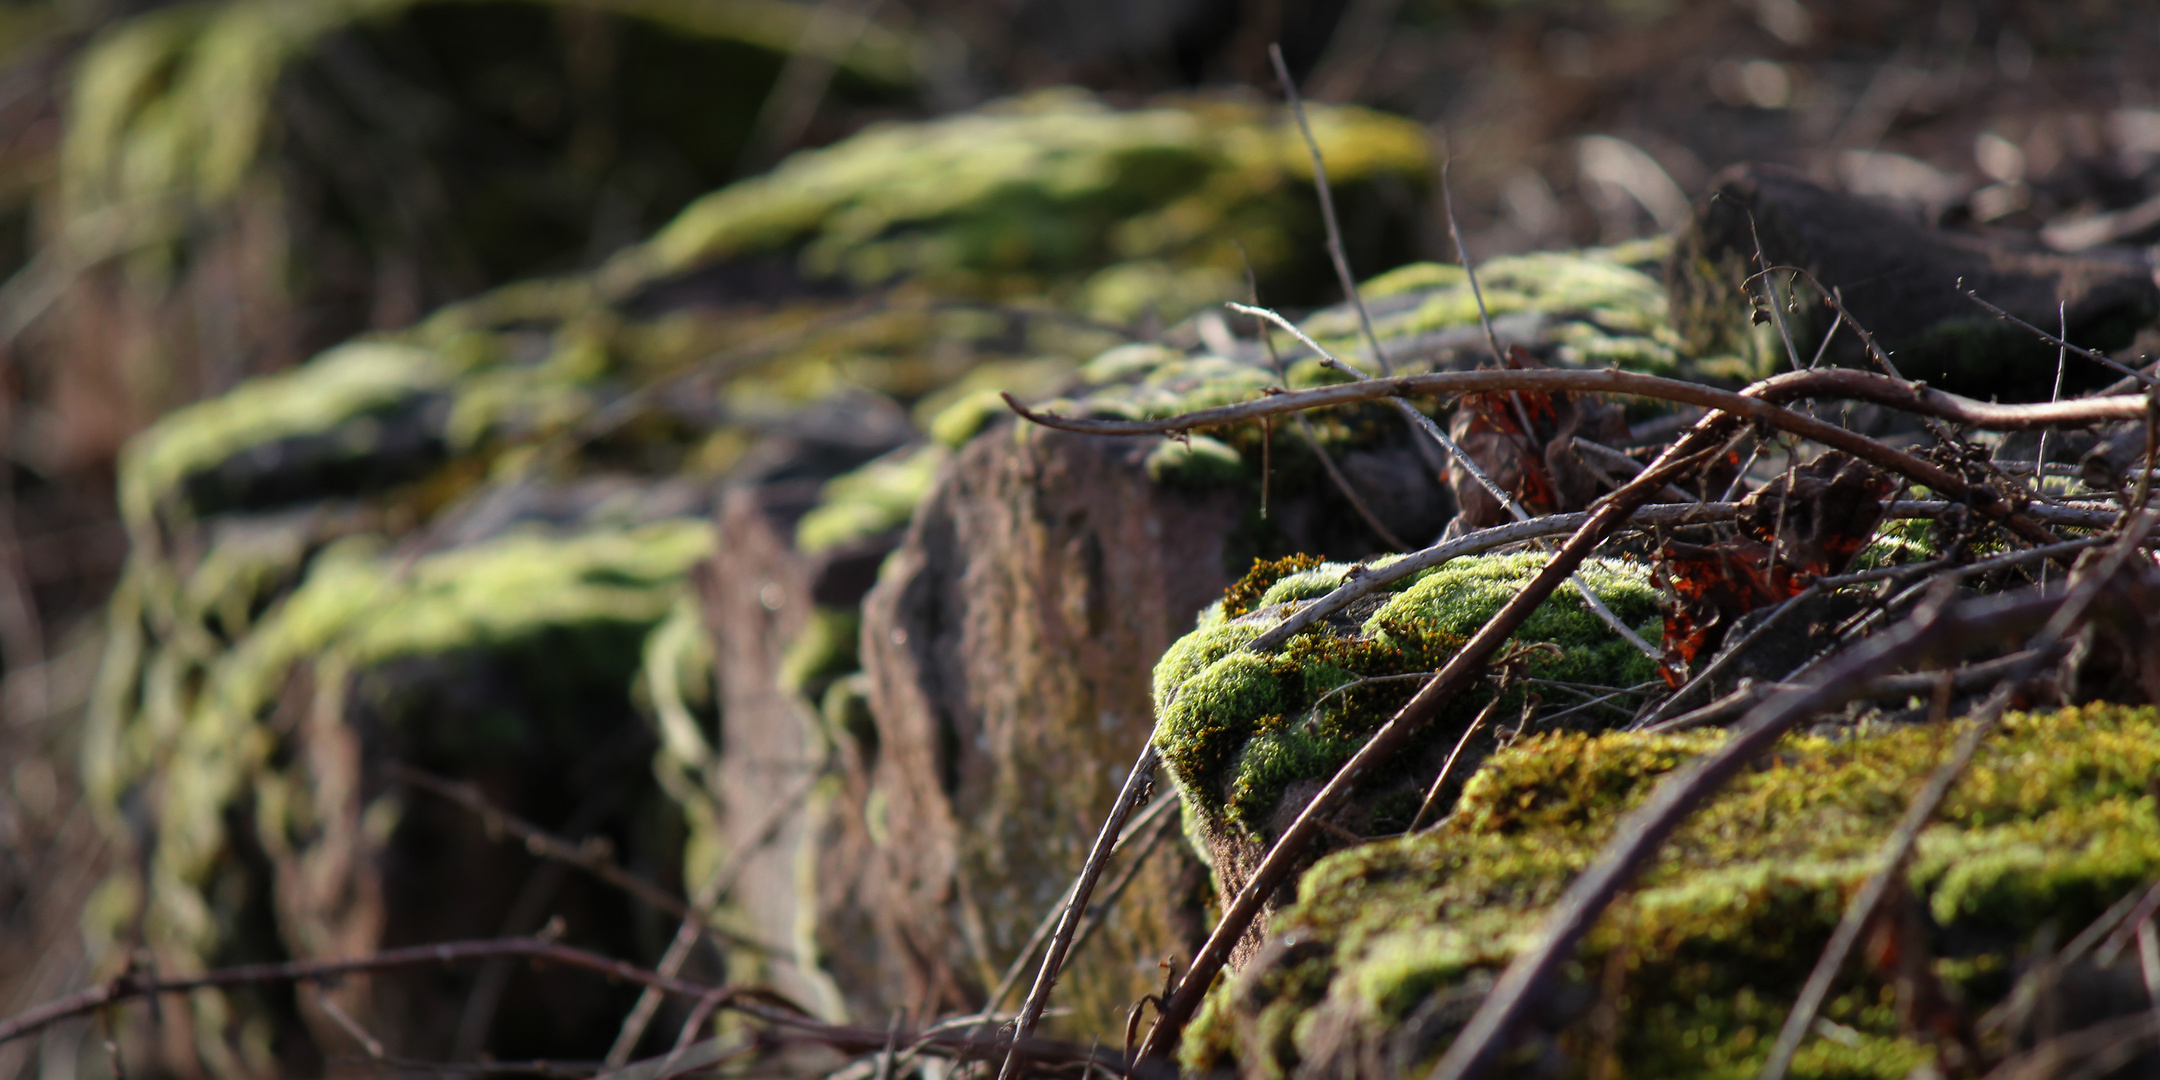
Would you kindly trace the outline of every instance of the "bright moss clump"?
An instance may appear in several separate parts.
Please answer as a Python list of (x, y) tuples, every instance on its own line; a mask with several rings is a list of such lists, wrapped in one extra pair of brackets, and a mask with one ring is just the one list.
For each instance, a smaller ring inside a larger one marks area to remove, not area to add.
[[(1173, 645), (1156, 667), (1157, 744), (1206, 834), (1230, 829), (1256, 840), (1271, 840), (1285, 792), (1301, 782), (1326, 780), (1419, 686), (1415, 673), (1434, 671), (1544, 565), (1545, 555), (1523, 554), (1464, 558), (1409, 578), (1338, 632), (1324, 627), (1298, 635), (1277, 653), (1259, 654), (1244, 647), (1280, 619), (1286, 605), (1323, 594), (1340, 583), (1349, 566), (1288, 560), (1260, 570), (1277, 578), (1252, 598), (1259, 581), (1248, 577), (1226, 602), (1253, 608), (1251, 614), (1232, 619), (1220, 603), (1202, 615), (1197, 631)], [(1579, 704), (1602, 691), (1563, 689), (1562, 684), (1623, 690), (1655, 677), (1653, 663), (1596, 618), (1570, 587), (1539, 608), (1518, 632), (1517, 641), (1539, 645), (1515, 652), (1514, 677), (1494, 715), (1508, 728), (1537, 725), (1536, 717)], [(1656, 597), (1643, 571), (1628, 562), (1592, 561), (1580, 574), (1620, 619), (1650, 634), (1657, 615)], [(1489, 682), (1457, 699), (1428, 731), (1450, 742), (1493, 697)], [(1417, 808), (1415, 800), (1373, 808), (1372, 832), (1400, 830)], [(1418, 750), (1403, 756), (1402, 776), (1376, 776), (1373, 790), (1415, 783), (1425, 755)], [(1532, 692), (1542, 698), (1535, 713), (1524, 714)], [(1628, 711), (1622, 706), (1604, 713), (1605, 723)]]
[[(1272, 923), (1273, 943), (1239, 976), (1218, 989), (1185, 1040), (1185, 1065), (1196, 1073), (1423, 1075), (1466, 1020), (1493, 977), (1534, 934), (1542, 913), (1664, 775), (1721, 737), (1562, 733), (1526, 740), (1496, 754), (1468, 784), (1452, 817), (1425, 835), (1370, 844), (1323, 859), (1301, 881), (1298, 903)], [(1916, 786), (1948, 750), (1954, 728), (1907, 727), (1838, 742), (1793, 737), (1760, 770), (1745, 773), (1686, 824), (1628, 896), (1608, 912), (1571, 968), (1529, 1051), (1565, 1063), (1564, 1074), (1743, 1078), (1757, 1071), (1798, 989)], [(2151, 708), (2094, 707), (2011, 717), (1989, 741), (1922, 837), (1907, 880), (1936, 975), (1971, 1017), (2005, 994), (2016, 956), (2045, 922), (2068, 934), (2160, 872), (2160, 830), (2147, 780), (2160, 765), (2160, 719)], [(1816, 1037), (1802, 1047), (1794, 1076), (1903, 1078), (1933, 1053), (1901, 1029), (1888, 986), (1856, 956), (1824, 1010), (1840, 1039)]]
[[(1613, 247), (1570, 252), (1542, 252), (1496, 258), (1479, 267), (1478, 276), (1486, 311), (1508, 335), (1550, 344), (1554, 358), (1566, 366), (1617, 367), (1667, 375), (1680, 369), (1679, 339), (1671, 324), (1664, 290), (1654, 273), (1669, 249), (1669, 241), (1661, 238)], [(1374, 279), (1363, 288), (1380, 338), (1400, 350), (1412, 350), (1476, 330), (1470, 351), (1481, 356), (1485, 352), (1476, 297), (1461, 266), (1421, 263), (1404, 266)], [(1338, 307), (1310, 318), (1304, 329), (1340, 355), (1364, 354), (1354, 311)]]

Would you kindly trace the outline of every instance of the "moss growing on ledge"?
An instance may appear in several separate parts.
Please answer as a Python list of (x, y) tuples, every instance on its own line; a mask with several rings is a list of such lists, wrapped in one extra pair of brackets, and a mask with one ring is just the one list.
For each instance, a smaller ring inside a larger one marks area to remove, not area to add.
[[(802, 275), (870, 286), (909, 276), (992, 296), (1033, 292), (1075, 273), (1092, 274), (1071, 298), (1093, 314), (1122, 321), (1152, 307), (1173, 320), (1202, 304), (1243, 294), (1240, 241), (1262, 279), (1303, 294), (1319, 284), (1302, 254), (1321, 239), (1305, 145), (1276, 109), (1239, 101), (1191, 99), (1135, 111), (1114, 111), (1082, 92), (1044, 91), (935, 122), (876, 126), (830, 148), (797, 155), (765, 177), (743, 182), (694, 203), (648, 245), (617, 259), (607, 275), (641, 278), (764, 251), (796, 249)], [(1313, 121), (1339, 194), (1362, 201), (1361, 189), (1375, 182), (1422, 185), (1431, 165), (1423, 131), (1411, 123), (1360, 108), (1316, 109)]]
[[(1518, 336), (1550, 346), (1554, 359), (1565, 365), (1589, 367), (1615, 366), (1663, 375), (1680, 370), (1680, 339), (1671, 325), (1666, 296), (1654, 270), (1670, 250), (1669, 238), (1656, 238), (1613, 247), (1569, 252), (1542, 252), (1496, 258), (1478, 267), (1485, 308), (1505, 337)], [(1454, 265), (1417, 262), (1372, 279), (1361, 289), (1372, 309), (1376, 333), (1398, 352), (1431, 351), (1452, 332), (1475, 358), (1487, 356), (1477, 303), (1464, 269)], [(1312, 316), (1303, 329), (1340, 356), (1365, 355), (1354, 310), (1342, 305)]]
[[(1232, 590), (1231, 603), (1252, 606), (1252, 613), (1232, 620), (1220, 603), (1202, 615), (1197, 631), (1171, 646), (1156, 668), (1157, 744), (1205, 834), (1233, 830), (1259, 842), (1271, 839), (1286, 792), (1300, 783), (1324, 781), (1417, 689), (1416, 673), (1434, 671), (1544, 565), (1545, 555), (1467, 557), (1411, 577), (1340, 634), (1324, 628), (1300, 634), (1275, 653), (1258, 654), (1244, 648), (1296, 602), (1323, 594), (1339, 584), (1350, 566), (1289, 560), (1270, 565)], [(1553, 646), (1519, 651), (1518, 677), (1623, 689), (1654, 677), (1652, 662), (1599, 621), (1571, 588), (1539, 608), (1517, 634), (1518, 641)], [(1580, 574), (1621, 619), (1649, 633), (1658, 608), (1644, 572), (1634, 564), (1603, 560), (1587, 563)], [(1429, 741), (1453, 738), (1493, 697), (1489, 685), (1461, 696), (1431, 728)], [(1404, 806), (1374, 806), (1371, 832), (1399, 831), (1417, 807), (1414, 799)], [(1496, 713), (1514, 727), (1534, 689), (1518, 681), (1508, 689)], [(1402, 782), (1415, 783), (1425, 754), (1415, 751), (1402, 756), (1401, 776), (1375, 776), (1370, 788), (1383, 791)], [(1583, 699), (1545, 688), (1542, 711), (1552, 712)]]
[[(1428, 834), (1367, 845), (1323, 859), (1301, 881), (1298, 903), (1271, 924), (1272, 942), (1242, 974), (1218, 988), (1185, 1039), (1185, 1066), (1194, 1073), (1419, 1075), (1444, 1051), (1496, 974), (1535, 934), (1543, 912), (1599, 851), (1623, 813), (1645, 800), (1661, 777), (1717, 742), (1719, 735), (1551, 734), (1499, 751), (1468, 784), (1454, 815)], [(1531, 1042), (1566, 1074), (1744, 1078), (1757, 1071), (1798, 989), (1917, 784), (1947, 750), (1955, 728), (1915, 726), (1835, 742), (1795, 737), (1697, 813), (1588, 939)], [(2067, 934), (2160, 872), (2160, 830), (2147, 780), (2160, 765), (2160, 719), (2153, 710), (2099, 706), (2008, 718), (1936, 815), (1907, 874), (1937, 976), (1970, 1017), (2002, 998), (2015, 957), (2044, 922)], [(1833, 991), (1824, 1015), (1844, 1029), (1842, 1042), (1818, 1037), (1803, 1045), (1793, 1076), (1898, 1078), (1933, 1055), (1900, 1027), (1890, 990), (1856, 958)], [(1602, 1026), (1590, 1019), (1601, 1003), (1613, 1012)]]
[(904, 528), (917, 505), (929, 492), (938, 472), (951, 455), (946, 447), (935, 442), (903, 447), (825, 483), (819, 504), (805, 515), (796, 526), (796, 549), (806, 554), (815, 554)]

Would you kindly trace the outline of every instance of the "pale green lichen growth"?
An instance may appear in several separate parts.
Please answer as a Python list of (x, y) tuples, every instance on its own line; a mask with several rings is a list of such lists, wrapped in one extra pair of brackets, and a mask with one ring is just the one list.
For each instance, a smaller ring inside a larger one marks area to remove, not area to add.
[[(1664, 289), (1656, 277), (1638, 267), (1662, 259), (1670, 241), (1661, 238), (1614, 248), (1504, 256), (1479, 265), (1478, 276), (1486, 311), (1495, 320), (1523, 313), (1542, 317), (1541, 335), (1556, 346), (1557, 358), (1566, 365), (1591, 367), (1618, 366), (1638, 371), (1669, 373), (1678, 370), (1680, 341), (1672, 327)], [(1360, 288), (1373, 310), (1375, 329), (1384, 342), (1405, 341), (1436, 331), (1479, 327), (1477, 299), (1461, 266), (1420, 262), (1383, 274)], [(1364, 355), (1354, 310), (1339, 306), (1309, 318), (1302, 329), (1340, 355)]]
[[(1273, 108), (1206, 100), (1119, 113), (1080, 92), (1043, 92), (931, 123), (876, 126), (828, 149), (796, 155), (768, 176), (744, 182), (695, 203), (648, 245), (617, 260), (609, 273), (639, 277), (761, 250), (801, 246), (800, 266), (809, 276), (875, 284), (906, 275), (950, 282), (998, 278), (994, 293), (1039, 289), (1042, 276), (1131, 262), (1087, 289), (1109, 318), (1134, 307), (1132, 282), (1145, 281), (1157, 290), (1154, 300), (1193, 304), (1235, 296), (1243, 276), (1233, 237), (1239, 237), (1263, 277), (1296, 258), (1305, 238), (1295, 224), (1311, 213), (1310, 168), (1302, 141)], [(1359, 109), (1322, 107), (1312, 113), (1333, 180), (1345, 186), (1390, 175), (1420, 183), (1430, 164), (1423, 132), (1412, 123)]]
[(338, 432), (348, 434), (350, 456), (357, 458), (371, 454), (369, 417), (448, 385), (454, 373), (432, 353), (400, 344), (359, 343), (332, 349), (305, 369), (249, 382), (228, 395), (175, 411), (128, 445), (120, 465), (119, 500), (131, 529), (142, 530), (152, 521), (158, 500), (186, 478), (213, 468), (252, 447), (287, 437)]
[[(1155, 741), (1193, 812), (1220, 816), (1249, 835), (1261, 837), (1286, 788), (1297, 782), (1329, 777), (1417, 687), (1408, 679), (1344, 689), (1360, 678), (1434, 671), (1544, 566), (1546, 555), (1468, 557), (1412, 576), (1346, 637), (1318, 629), (1301, 634), (1277, 652), (1262, 655), (1243, 648), (1275, 618), (1232, 619), (1222, 604), (1201, 617), (1199, 629), (1169, 649), (1154, 674), (1158, 722)], [(1515, 639), (1558, 647), (1525, 654), (1522, 675), (1619, 689), (1642, 683), (1655, 675), (1651, 662), (1597, 619), (1570, 588), (1547, 601), (1525, 622)], [(1658, 600), (1641, 567), (1627, 562), (1592, 560), (1579, 573), (1621, 619), (1654, 637)], [(1322, 594), (1341, 582), (1348, 565), (1276, 565), (1281, 572), (1255, 597), (1234, 591), (1225, 604), (1262, 610)], [(1483, 687), (1459, 697), (1433, 729), (1459, 729), (1491, 696)], [(1509, 696), (1518, 706), (1524, 693), (1518, 686)]]
[[(619, 678), (626, 695), (641, 641), (675, 603), (690, 565), (711, 553), (711, 530), (701, 519), (674, 519), (636, 528), (563, 537), (525, 531), (410, 561), (385, 556), (374, 538), (350, 537), (313, 556), (300, 587), (268, 610), (246, 635), (226, 648), (191, 647), (185, 634), (144, 656), (139, 690), (143, 713), (133, 724), (111, 715), (94, 716), (86, 747), (86, 772), (105, 801), (155, 771), (160, 783), (156, 844), (149, 870), (147, 929), (151, 942), (202, 957), (214, 949), (219, 932), (208, 893), (226, 848), (226, 812), (243, 790), (278, 790), (272, 753), (280, 738), (265, 722), (298, 665), (310, 664), (316, 685), (332, 689), (402, 657), (429, 657), (448, 662), (478, 653), (517, 654), (538, 649), (527, 669), (548, 671), (552, 686)], [(431, 745), (467, 754), (523, 737), (520, 724), (503, 715), (473, 713), (418, 734)], [(266, 840), (306, 826), (304, 800), (286, 800), (259, 813)], [(414, 703), (376, 697), (369, 702), (392, 725), (414, 721), (399, 710)], [(576, 722), (576, 716), (537, 717), (540, 723)], [(279, 817), (278, 806), (302, 816)]]
[[(1329, 1067), (1327, 1055), (1382, 1054), (1399, 1074), (1420, 1075), (1444, 1049), (1491, 977), (1534, 937), (1541, 913), (1595, 856), (1624, 812), (1645, 800), (1664, 774), (1718, 743), (1720, 735), (1552, 734), (1497, 752), (1466, 787), (1454, 815), (1429, 834), (1367, 845), (1322, 859), (1301, 881), (1298, 904), (1272, 923), (1271, 934), (1298, 941), (1217, 990), (1183, 1044), (1188, 1070), (1270, 1077)], [(1828, 936), (1919, 782), (1940, 760), (1955, 730), (1913, 726), (1841, 741), (1791, 737), (1761, 770), (1743, 773), (1675, 835), (1629, 895), (1604, 918), (1567, 974), (1565, 996), (1593, 1002), (1610, 963), (1627, 965), (1606, 1066), (1584, 1004), (1545, 1021), (1544, 1034), (1577, 1076), (1615, 1065), (1624, 1074), (1675, 1078), (1753, 1076)], [(1984, 747), (1924, 834), (1906, 879), (1924, 909), (1935, 970), (1974, 1016), (2004, 995), (2015, 957), (2043, 924), (2077, 928), (2160, 871), (2160, 832), (2147, 779), (2160, 764), (2160, 719), (2151, 708), (2093, 707), (2010, 717)], [(1857, 1046), (1817, 1037), (1803, 1046), (1793, 1076), (1902, 1078), (1933, 1053), (1900, 1028), (1888, 986), (1855, 961), (1836, 985), (1824, 1015), (1856, 1033)]]
[(901, 448), (825, 483), (819, 504), (798, 521), (795, 539), (796, 549), (806, 554), (814, 554), (904, 528), (918, 503), (926, 496), (951, 452), (943, 445), (930, 443)]

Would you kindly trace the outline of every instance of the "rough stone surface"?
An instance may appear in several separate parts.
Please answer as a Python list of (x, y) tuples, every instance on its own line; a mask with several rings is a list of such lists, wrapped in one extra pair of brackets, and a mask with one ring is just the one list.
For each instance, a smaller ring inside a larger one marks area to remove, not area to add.
[[(873, 1015), (886, 1003), (874, 934), (867, 931), (871, 901), (860, 894), (873, 861), (861, 811), (869, 787), (864, 749), (827, 728), (814, 695), (787, 679), (790, 654), (821, 619), (854, 609), (872, 584), (878, 562), (899, 540), (893, 531), (808, 555), (795, 543), (798, 522), (820, 504), (832, 468), (881, 444), (869, 439), (852, 454), (830, 445), (795, 447), (788, 463), (768, 470), (785, 478), (737, 486), (724, 497), (717, 519), (717, 550), (726, 553), (699, 567), (702, 620), (713, 644), (720, 705), (719, 752), (710, 774), (721, 821), (721, 847), (740, 875), (728, 903), (752, 938), (784, 947), (782, 957), (742, 959), (735, 975), (763, 982), (836, 1018)], [(858, 416), (859, 430), (875, 429), (874, 415)]]

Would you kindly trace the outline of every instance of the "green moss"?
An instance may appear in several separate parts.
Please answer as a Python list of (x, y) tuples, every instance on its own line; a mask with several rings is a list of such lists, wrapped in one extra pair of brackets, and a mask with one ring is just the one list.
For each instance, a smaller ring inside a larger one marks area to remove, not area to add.
[(937, 442), (900, 449), (825, 483), (820, 503), (801, 519), (797, 526), (795, 543), (798, 551), (813, 554), (904, 527), (918, 504), (928, 494), (939, 470), (950, 456), (948, 449)]
[(328, 351), (306, 370), (253, 381), (226, 396), (179, 410), (128, 444), (120, 466), (119, 500), (131, 528), (141, 530), (151, 522), (158, 500), (189, 477), (209, 471), (250, 448), (287, 437), (342, 432), (346, 457), (363, 458), (378, 454), (370, 418), (447, 384), (452, 373), (432, 354), (406, 346), (387, 344), (355, 344)]
[(1150, 480), (1167, 487), (1201, 490), (1225, 486), (1244, 477), (1244, 461), (1237, 451), (1224, 443), (1206, 436), (1189, 435), (1165, 440), (1156, 445), (1145, 460), (1145, 470)]
[[(1551, 323), (1542, 333), (1558, 346), (1557, 359), (1570, 366), (1613, 366), (1664, 374), (1679, 370), (1679, 339), (1671, 326), (1664, 289), (1656, 277), (1637, 268), (1649, 257), (1661, 258), (1668, 241), (1659, 240), (1641, 244), (1576, 252), (1545, 252), (1497, 258), (1479, 266), (1479, 280), (1487, 312), (1495, 319), (1526, 313), (1542, 316)], [(1384, 342), (1410, 339), (1436, 331), (1478, 326), (1477, 300), (1461, 267), (1426, 263), (1401, 267), (1369, 282), (1361, 291), (1380, 309), (1374, 312), (1375, 329)], [(1343, 306), (1315, 315), (1304, 324), (1305, 331), (1340, 355), (1363, 355), (1355, 311)]]
[(860, 612), (820, 606), (815, 608), (805, 629), (790, 645), (780, 661), (775, 682), (784, 691), (813, 704), (821, 700), (828, 687), (837, 680), (859, 669), (858, 653), (861, 623)]
[(718, 726), (706, 720), (718, 711), (714, 696), (714, 660), (712, 643), (704, 629), (696, 603), (687, 595), (677, 599), (664, 620), (652, 629), (645, 642), (640, 676), (642, 688), (663, 744), (663, 758), (691, 770), (707, 770), (717, 761), (716, 747), (707, 730)]
[[(617, 260), (609, 276), (638, 278), (763, 250), (798, 247), (805, 274), (869, 285), (909, 276), (1003, 295), (1039, 287), (1051, 277), (1085, 271), (1093, 280), (1079, 298), (1088, 313), (1118, 320), (1135, 312), (1135, 289), (1145, 284), (1164, 317), (1180, 318), (1195, 305), (1239, 295), (1243, 278), (1234, 238), (1241, 239), (1262, 278), (1274, 277), (1299, 258), (1310, 229), (1309, 167), (1301, 140), (1272, 109), (1225, 101), (1194, 101), (1127, 112), (1112, 111), (1082, 92), (1045, 91), (931, 123), (876, 126), (828, 149), (796, 155), (766, 177), (744, 182), (695, 203), (649, 245)], [(1324, 108), (1312, 114), (1333, 180), (1350, 188), (1388, 176), (1420, 181), (1429, 165), (1423, 132), (1411, 123), (1358, 109)]]
[[(201, 956), (219, 939), (211, 890), (227, 846), (228, 812), (247, 789), (260, 801), (280, 787), (273, 758), (280, 737), (265, 723), (301, 667), (324, 692), (311, 707), (342, 716), (348, 678), (356, 699), (394, 727), (403, 725), (436, 753), (474, 755), (562, 723), (577, 723), (577, 701), (597, 685), (627, 688), (638, 667), (639, 644), (677, 601), (688, 566), (710, 553), (710, 527), (700, 519), (675, 519), (637, 528), (563, 537), (523, 532), (413, 560), (387, 556), (371, 537), (347, 538), (313, 555), (297, 588), (270, 608), (230, 647), (204, 649), (182, 634), (142, 659), (142, 721), (132, 724), (110, 715), (95, 718), (85, 764), (107, 800), (153, 773), (159, 778), (157, 836), (150, 872), (148, 924), (153, 942)], [(493, 656), (514, 668), (536, 698), (552, 698), (566, 713), (528, 718), (506, 728), (502, 717), (381, 691), (402, 683), (372, 677), (396, 661), (420, 656), (442, 661)], [(273, 837), (305, 828), (303, 799), (261, 804)]]
[(1026, 360), (983, 363), (947, 386), (925, 397), (912, 410), (918, 426), (939, 444), (955, 450), (999, 418), (1012, 415), (1002, 396), (1008, 392), (1024, 401), (1044, 399), (1071, 384), (1077, 364), (1063, 358), (1045, 357)]
[[(1473, 1003), (1488, 979), (1533, 938), (1541, 915), (1664, 775), (1718, 742), (1717, 734), (1672, 736), (1551, 734), (1497, 752), (1467, 785), (1453, 817), (1419, 837), (1378, 842), (1324, 858), (1301, 881), (1298, 901), (1270, 930), (1301, 945), (1218, 989), (1186, 1039), (1187, 1064), (1222, 1068), (1233, 1056), (1247, 1075), (1287, 1075), (1315, 1054), (1392, 1053), (1400, 1028), (1461, 989)], [(1743, 774), (1680, 830), (1629, 896), (1604, 917), (1571, 968), (1572, 990), (1595, 1000), (1609, 963), (1626, 965), (1612, 1050), (1625, 1074), (1670, 1077), (1752, 1076), (1827, 937), (1919, 781), (1947, 750), (1955, 729), (1909, 727), (1844, 741), (1789, 738), (1763, 769)], [(2011, 717), (1987, 744), (1922, 837), (1906, 879), (1930, 916), (1936, 971), (1977, 1015), (2008, 987), (2002, 974), (2042, 924), (2076, 928), (2160, 871), (2160, 829), (2145, 780), (2160, 763), (2160, 715), (2110, 706)], [(1857, 1046), (1816, 1038), (1805, 1046), (1794, 1075), (1901, 1077), (1932, 1052), (1900, 1031), (1887, 992), (1856, 960), (1841, 979), (1825, 1014), (1857, 1035)], [(1585, 1007), (1564, 1011), (1544, 1031), (1580, 1075), (1600, 1051)], [(1397, 1071), (1422, 1071), (1445, 1047), (1453, 1026), (1429, 1030)]]
[[(1170, 648), (1156, 670), (1157, 744), (1184, 794), (1189, 811), (1220, 820), (1255, 838), (1265, 839), (1267, 823), (1290, 785), (1331, 775), (1415, 691), (1415, 679), (1357, 684), (1360, 679), (1433, 671), (1543, 567), (1544, 555), (1469, 557), (1412, 576), (1347, 637), (1318, 629), (1299, 634), (1277, 653), (1260, 655), (1241, 648), (1274, 620), (1229, 621), (1229, 613), (1321, 595), (1340, 583), (1348, 566), (1294, 560), (1258, 564), (1197, 631)], [(1616, 688), (1640, 684), (1655, 674), (1650, 661), (1599, 622), (1571, 589), (1540, 606), (1518, 633), (1517, 640), (1557, 646), (1524, 654), (1521, 671), (1529, 677)], [(1594, 560), (1580, 574), (1619, 617), (1649, 633), (1657, 615), (1657, 600), (1643, 572), (1632, 564)], [(1456, 731), (1492, 697), (1483, 686), (1457, 699), (1433, 731)], [(1527, 701), (1527, 691), (1517, 685), (1501, 703), (1506, 716), (1516, 716)], [(1393, 776), (1377, 778), (1372, 786), (1386, 788)], [(1400, 759), (1405, 769), (1418, 755), (1411, 752)]]

